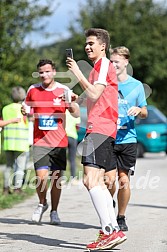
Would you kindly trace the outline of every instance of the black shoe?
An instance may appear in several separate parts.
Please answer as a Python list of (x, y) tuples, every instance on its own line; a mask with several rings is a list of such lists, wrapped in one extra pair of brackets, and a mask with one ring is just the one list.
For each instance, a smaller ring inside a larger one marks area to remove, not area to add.
[(125, 220), (125, 216), (123, 215), (119, 215), (121, 216), (117, 216), (117, 220), (119, 227), (121, 231), (128, 231), (128, 227)]
[(12, 193), (9, 188), (9, 187), (3, 189), (3, 194), (6, 195), (12, 194)]

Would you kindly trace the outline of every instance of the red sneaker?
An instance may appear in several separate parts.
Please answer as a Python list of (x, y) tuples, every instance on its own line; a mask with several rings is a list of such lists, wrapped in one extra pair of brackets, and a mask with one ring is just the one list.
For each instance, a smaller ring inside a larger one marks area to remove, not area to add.
[(117, 232), (117, 234), (120, 238), (117, 242), (116, 244), (111, 245), (110, 249), (111, 249), (122, 243), (127, 240), (127, 238), (125, 234), (120, 230)]
[(116, 247), (117, 242), (121, 239), (119, 235), (115, 231), (111, 234), (107, 235), (103, 233), (104, 232), (100, 230), (99, 232), (98, 239), (94, 242), (90, 244), (88, 244), (86, 248), (91, 251), (91, 250), (106, 249), (111, 247), (115, 245)]
[(102, 230), (99, 230), (99, 234), (96, 236), (98, 236), (96, 241), (94, 241), (94, 242), (87, 245), (86, 248), (89, 250), (96, 250), (96, 246), (101, 239), (104, 234)]
[(127, 238), (125, 234), (120, 230), (117, 232), (120, 238), (119, 243), (119, 244), (125, 241), (126, 239), (127, 241)]

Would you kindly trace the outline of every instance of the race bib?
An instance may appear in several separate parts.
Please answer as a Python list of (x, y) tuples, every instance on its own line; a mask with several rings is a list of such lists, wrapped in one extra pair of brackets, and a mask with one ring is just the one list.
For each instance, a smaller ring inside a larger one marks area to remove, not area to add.
[(54, 116), (50, 116), (42, 115), (43, 116), (39, 116), (39, 126), (38, 126), (40, 130), (56, 130), (58, 129), (58, 125), (57, 120)]

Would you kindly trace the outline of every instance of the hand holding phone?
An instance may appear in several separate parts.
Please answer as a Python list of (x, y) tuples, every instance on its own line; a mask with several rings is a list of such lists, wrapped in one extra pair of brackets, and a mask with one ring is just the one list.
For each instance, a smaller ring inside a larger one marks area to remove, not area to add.
[(70, 49), (66, 49), (66, 57), (69, 57), (73, 59), (73, 52), (72, 48), (68, 48)]

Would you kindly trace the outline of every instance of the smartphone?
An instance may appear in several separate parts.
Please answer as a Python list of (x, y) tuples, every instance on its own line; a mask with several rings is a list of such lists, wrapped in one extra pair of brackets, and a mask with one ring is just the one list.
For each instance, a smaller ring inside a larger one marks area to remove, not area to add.
[(66, 57), (74, 58), (73, 57), (73, 52), (72, 48), (68, 48), (70, 49), (66, 49)]

